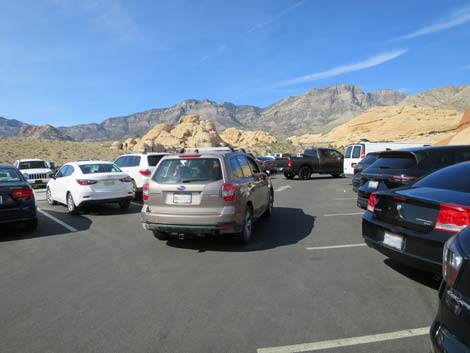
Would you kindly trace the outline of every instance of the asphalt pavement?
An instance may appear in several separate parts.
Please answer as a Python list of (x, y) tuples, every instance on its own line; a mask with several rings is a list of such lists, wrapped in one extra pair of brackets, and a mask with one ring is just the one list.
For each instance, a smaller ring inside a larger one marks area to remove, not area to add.
[(140, 203), (134, 202), (128, 211), (121, 211), (117, 205), (95, 206), (79, 216), (69, 216), (64, 206), (48, 206), (42, 192), (38, 190), (39, 224), (37, 231), (29, 232), (19, 225), (0, 228), (0, 352), (9, 352), (153, 352), (184, 353), (188, 352), (261, 353), (313, 351), (330, 353), (429, 352), (428, 328), (437, 310), (437, 283), (429, 276), (393, 262), (363, 244), (361, 233), (361, 210), (355, 206), (355, 194), (351, 191), (350, 178), (315, 177), (308, 181), (286, 180), (277, 175), (273, 181), (275, 188), (275, 207), (272, 219), (262, 219), (255, 226), (255, 237), (252, 244), (244, 247), (229, 237), (159, 241), (148, 231), (143, 230), (139, 222)]

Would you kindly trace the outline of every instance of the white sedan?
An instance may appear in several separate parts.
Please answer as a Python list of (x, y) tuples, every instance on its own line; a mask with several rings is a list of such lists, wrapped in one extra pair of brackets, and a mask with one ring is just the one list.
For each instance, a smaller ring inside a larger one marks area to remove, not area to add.
[(121, 209), (128, 209), (131, 201), (134, 195), (132, 180), (129, 176), (121, 171), (117, 166), (110, 162), (104, 161), (78, 161), (64, 164), (47, 184), (46, 193), (47, 200), (50, 205), (60, 203), (66, 205), (70, 214), (76, 214), (79, 207), (91, 204), (118, 203)]

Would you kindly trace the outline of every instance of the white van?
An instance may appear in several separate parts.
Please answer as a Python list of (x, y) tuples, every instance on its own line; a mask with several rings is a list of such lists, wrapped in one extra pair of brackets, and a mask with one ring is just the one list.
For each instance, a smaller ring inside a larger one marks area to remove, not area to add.
[(360, 160), (361, 161), (368, 153), (389, 150), (395, 150), (399, 149), (419, 147), (430, 146), (429, 144), (418, 143), (384, 142), (359, 142), (361, 143), (354, 144), (347, 146), (344, 159), (343, 167), (343, 171), (346, 176), (353, 176), (354, 172), (354, 168)]

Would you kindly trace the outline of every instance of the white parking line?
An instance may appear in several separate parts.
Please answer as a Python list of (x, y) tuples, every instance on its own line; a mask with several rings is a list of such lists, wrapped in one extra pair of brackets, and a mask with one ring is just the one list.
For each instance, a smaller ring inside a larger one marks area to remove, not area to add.
[(288, 346), (265, 348), (261, 348), (257, 349), (257, 353), (292, 353), (307, 352), (327, 349), (344, 347), (370, 343), (386, 341), (418, 336), (427, 335), (429, 332), (429, 327), (420, 328), (387, 333), (365, 336), (341, 339), (302, 344)]
[(276, 192), (280, 192), (285, 190), (293, 188), (291, 187), (293, 186), (285, 185), (287, 186), (282, 186), (274, 190)]
[(309, 250), (318, 250), (331, 249), (346, 248), (355, 247), (359, 247), (366, 246), (366, 244), (364, 243), (360, 243), (356, 244), (339, 245), (331, 246), (327, 246), (311, 247), (307, 247), (304, 249)]
[(43, 210), (38, 208), (37, 210), (42, 214), (50, 219), (54, 221), (68, 230), (72, 232), (78, 232), (78, 230), (55, 217), (51, 215)]
[(363, 215), (365, 213), (363, 212), (356, 212), (354, 213), (350, 213), (334, 214), (328, 214), (322, 215), (325, 217), (343, 216), (359, 215)]

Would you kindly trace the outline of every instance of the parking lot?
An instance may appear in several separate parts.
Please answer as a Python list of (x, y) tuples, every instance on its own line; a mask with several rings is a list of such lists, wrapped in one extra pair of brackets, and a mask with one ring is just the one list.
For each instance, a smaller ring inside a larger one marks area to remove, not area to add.
[(38, 192), (39, 226), (36, 232), (26, 232), (20, 225), (2, 228), (0, 242), (0, 339), (2, 352), (255, 352), (263, 353), (284, 352), (429, 352), (427, 331), (437, 311), (437, 283), (429, 276), (392, 262), (364, 245), (361, 236), (361, 211), (356, 205), (349, 178), (314, 177), (309, 181), (289, 180), (274, 176), (275, 206), (273, 218), (260, 220), (255, 226), (255, 239), (249, 246), (240, 245), (231, 238), (158, 241), (139, 224), (140, 203), (134, 201), (128, 211), (122, 211), (116, 206), (97, 206), (78, 216), (69, 216), (64, 206), (48, 206), (42, 191)]

